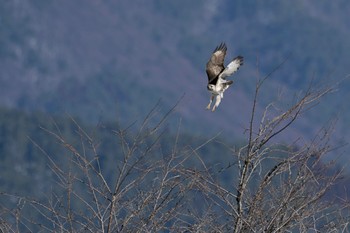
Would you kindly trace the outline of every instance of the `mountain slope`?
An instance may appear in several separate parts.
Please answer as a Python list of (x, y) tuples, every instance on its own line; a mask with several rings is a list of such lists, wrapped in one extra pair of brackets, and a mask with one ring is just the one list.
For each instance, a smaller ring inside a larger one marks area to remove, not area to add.
[[(180, 1), (168, 3), (158, 0), (144, 1), (109, 1), (97, 2), (92, 0), (62, 1), (31, 0), (24, 2), (14, 1), (6, 2), (0, 6), (1, 18), (0, 29), (2, 33), (0, 49), (0, 67), (2, 71), (0, 85), (1, 105), (30, 110), (40, 110), (52, 113), (69, 113), (91, 122), (101, 119), (109, 120), (118, 119), (128, 122), (141, 118), (160, 100), (165, 111), (185, 94), (178, 108), (185, 129), (200, 134), (215, 133), (222, 130), (239, 137), (247, 126), (258, 69), (262, 77), (290, 55), (289, 60), (271, 77), (263, 90), (259, 103), (263, 110), (265, 104), (278, 99), (280, 90), (284, 93), (282, 102), (288, 102), (294, 93), (306, 88), (313, 78), (317, 82), (331, 76), (327, 83), (340, 80), (348, 74), (350, 43), (347, 39), (350, 33), (346, 26), (348, 2), (342, 1), (342, 8), (336, 3), (327, 3), (296, 1), (292, 3), (268, 1), (261, 2), (229, 1)], [(209, 98), (206, 88), (206, 78), (204, 66), (214, 47), (223, 40), (228, 44), (228, 59), (240, 54), (245, 57), (245, 64), (235, 77), (237, 82), (227, 93), (217, 112), (213, 114), (204, 110)], [(294, 133), (307, 134), (304, 126), (312, 124), (316, 128), (331, 116), (334, 111), (342, 110), (340, 124), (348, 125), (346, 118), (350, 115), (343, 100), (350, 85), (345, 82), (340, 91), (318, 109), (325, 115), (316, 121), (311, 119), (296, 128)]]

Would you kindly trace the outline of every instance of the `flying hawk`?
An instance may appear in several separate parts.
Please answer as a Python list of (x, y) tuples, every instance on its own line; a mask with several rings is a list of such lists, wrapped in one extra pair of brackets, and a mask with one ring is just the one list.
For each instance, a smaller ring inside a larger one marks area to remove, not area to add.
[(243, 63), (243, 56), (238, 56), (231, 61), (225, 68), (224, 65), (224, 59), (226, 54), (227, 48), (225, 43), (221, 43), (220, 45), (216, 47), (212, 54), (211, 58), (209, 60), (206, 65), (206, 71), (208, 78), (208, 82), (207, 89), (211, 94), (210, 101), (206, 109), (210, 109), (214, 97), (216, 97), (215, 105), (213, 106), (212, 111), (214, 111), (219, 105), (223, 96), (224, 91), (228, 89), (233, 82), (232, 80), (226, 80), (226, 78), (230, 76), (239, 69), (239, 68)]

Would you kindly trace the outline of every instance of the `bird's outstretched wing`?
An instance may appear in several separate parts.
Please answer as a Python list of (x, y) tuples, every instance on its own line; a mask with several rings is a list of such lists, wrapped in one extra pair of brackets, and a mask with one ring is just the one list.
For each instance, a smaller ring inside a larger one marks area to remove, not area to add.
[(225, 44), (226, 43), (221, 43), (220, 45), (216, 47), (211, 57), (207, 63), (206, 66), (206, 71), (208, 78), (208, 83), (209, 83), (213, 80), (218, 77), (218, 76), (224, 69), (224, 59), (226, 54), (227, 48)]
[(239, 68), (243, 63), (243, 57), (241, 56), (237, 56), (237, 57), (233, 59), (221, 73), (219, 76), (220, 78), (224, 79), (229, 76), (230, 76), (239, 69)]

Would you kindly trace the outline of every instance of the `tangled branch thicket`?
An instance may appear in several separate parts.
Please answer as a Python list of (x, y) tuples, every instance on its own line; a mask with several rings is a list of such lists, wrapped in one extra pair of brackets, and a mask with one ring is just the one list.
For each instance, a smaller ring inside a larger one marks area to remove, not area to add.
[[(95, 139), (76, 123), (77, 135), (80, 139), (80, 146), (70, 143), (58, 132), (46, 130), (68, 153), (63, 154), (69, 162), (61, 163), (62, 157), (49, 155), (41, 148), (43, 153), (47, 155), (51, 171), (55, 176), (56, 187), (48, 195), (47, 201), (1, 192), (2, 198), (18, 199), (18, 205), (12, 209), (2, 206), (0, 214), (0, 229), (4, 232), (32, 232), (36, 231), (55, 232), (284, 232), (288, 231), (315, 232), (348, 232), (349, 216), (349, 205), (345, 202), (341, 203), (324, 197), (341, 176), (341, 171), (337, 170), (332, 162), (326, 163), (321, 159), (331, 150), (329, 143), (331, 128), (326, 128), (315, 136), (314, 140), (302, 146), (277, 144), (278, 136), (287, 129), (311, 106), (319, 101), (321, 97), (332, 91), (332, 88), (316, 89), (309, 88), (291, 107), (284, 110), (268, 105), (260, 118), (256, 115), (256, 107), (260, 89), (266, 78), (257, 82), (249, 125), (246, 144), (236, 148), (227, 148), (232, 155), (230, 164), (217, 171), (201, 157), (200, 149), (209, 145), (215, 138), (209, 139), (199, 146), (188, 145), (180, 146), (181, 133), (177, 132), (172, 141), (171, 150), (164, 152), (160, 145), (164, 136), (163, 125), (173, 108), (155, 124), (150, 123), (158, 111), (154, 107), (136, 131), (132, 126), (125, 129), (119, 128), (113, 131), (119, 149), (112, 156), (115, 170), (106, 172), (101, 164), (104, 157), (100, 153)], [(21, 212), (26, 208), (36, 213), (36, 218)], [(222, 176), (229, 176), (229, 182), (222, 182)]]

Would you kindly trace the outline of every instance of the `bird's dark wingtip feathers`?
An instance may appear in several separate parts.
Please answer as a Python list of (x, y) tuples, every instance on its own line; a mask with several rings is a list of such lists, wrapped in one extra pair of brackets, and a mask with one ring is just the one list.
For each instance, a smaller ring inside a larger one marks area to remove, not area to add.
[(217, 51), (222, 51), (226, 52), (227, 48), (226, 44), (224, 43), (226, 42), (222, 42), (220, 45), (215, 48), (214, 53)]
[(239, 64), (242, 65), (243, 65), (244, 61), (244, 57), (240, 55), (235, 58), (239, 60)]

